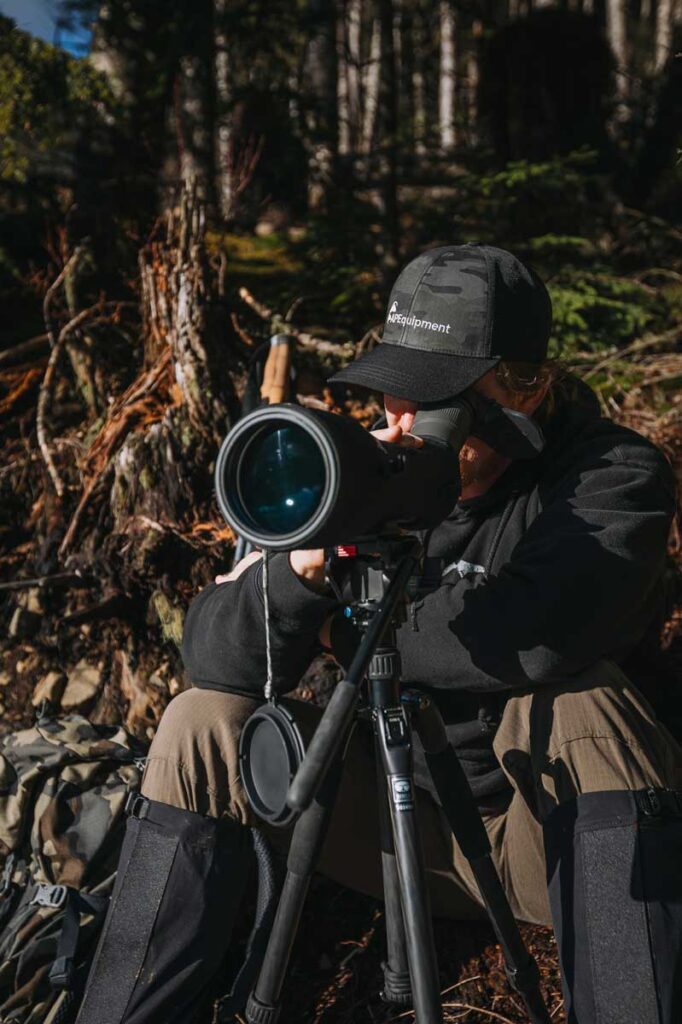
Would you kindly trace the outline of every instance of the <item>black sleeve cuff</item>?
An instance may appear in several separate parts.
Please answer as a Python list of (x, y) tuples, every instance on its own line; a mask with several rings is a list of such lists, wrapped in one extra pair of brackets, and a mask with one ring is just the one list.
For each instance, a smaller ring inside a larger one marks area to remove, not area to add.
[[(338, 604), (336, 597), (318, 593), (306, 585), (290, 566), (288, 553), (282, 552), (270, 557), (268, 566), (269, 572), (269, 603), (273, 616), (289, 627), (306, 631), (318, 629)], [(262, 597), (263, 593), (263, 562), (259, 561), (255, 582)]]

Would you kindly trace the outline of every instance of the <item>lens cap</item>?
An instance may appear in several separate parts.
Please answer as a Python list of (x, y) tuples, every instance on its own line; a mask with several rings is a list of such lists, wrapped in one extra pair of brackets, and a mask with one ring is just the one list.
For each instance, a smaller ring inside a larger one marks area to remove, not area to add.
[(273, 825), (284, 827), (292, 821), (296, 814), (286, 803), (286, 795), (305, 753), (304, 741), (293, 716), (282, 705), (269, 703), (256, 710), (246, 722), (241, 733), (239, 745), (240, 772), (246, 794), (252, 808), (259, 817)]

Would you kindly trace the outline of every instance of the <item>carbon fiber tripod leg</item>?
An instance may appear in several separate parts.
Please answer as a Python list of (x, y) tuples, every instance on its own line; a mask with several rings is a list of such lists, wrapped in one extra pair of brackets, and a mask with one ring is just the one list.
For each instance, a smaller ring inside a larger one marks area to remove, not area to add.
[(427, 763), (443, 809), (455, 837), (464, 855), (469, 861), (491, 922), (504, 955), (507, 977), (526, 1005), (532, 1024), (550, 1024), (550, 1017), (539, 986), (540, 977), (536, 962), (526, 947), (511, 909), (492, 859), (490, 843), (468, 782), (455, 751), (448, 742), (440, 712), (428, 698), (418, 693), (414, 702), (415, 724), (425, 751)]
[(387, 959), (382, 965), (385, 982), (380, 996), (384, 1001), (404, 1006), (412, 1006), (412, 994), (409, 971), (405, 930), (402, 912), (399, 878), (392, 830), (385, 775), (378, 741), (375, 735), (375, 755), (378, 783), (377, 787), (382, 869), (385, 911)]
[(393, 830), (393, 838), (400, 885), (400, 893), (415, 1017), (419, 1024), (440, 1024), (442, 1017), (439, 978), (423, 855), (415, 814), (415, 793), (412, 768), (411, 733), (410, 724), (404, 708), (400, 705), (391, 707), (376, 707), (374, 726), (383, 767)]

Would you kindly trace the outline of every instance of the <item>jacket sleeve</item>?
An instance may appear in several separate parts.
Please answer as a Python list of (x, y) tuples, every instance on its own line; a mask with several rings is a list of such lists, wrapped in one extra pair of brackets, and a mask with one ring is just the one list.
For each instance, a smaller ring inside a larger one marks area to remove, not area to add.
[(553, 493), (542, 495), (543, 510), (520, 539), (510, 559), (495, 576), (445, 582), (414, 608), (413, 623), (405, 623), (398, 633), (404, 678), (435, 687), (493, 691), (557, 681), (577, 672), (603, 657), (615, 657), (630, 650), (645, 631), (657, 602), (669, 528), (674, 509), (673, 485), (664, 459), (652, 451), (653, 458), (607, 462), (596, 457), (586, 466), (577, 466)]
[[(207, 585), (191, 603), (185, 621), (182, 645), (182, 657), (190, 681), (195, 685), (247, 693), (262, 693), (266, 678), (265, 621), (262, 578), (263, 564), (259, 559), (232, 582)], [(337, 600), (319, 594), (308, 588), (292, 570), (286, 553), (272, 555), (269, 564), (269, 598), (271, 617), (271, 647), (274, 681), (277, 692), (284, 693), (294, 688), (314, 655), (319, 650), (318, 631), (325, 619), (337, 605)]]

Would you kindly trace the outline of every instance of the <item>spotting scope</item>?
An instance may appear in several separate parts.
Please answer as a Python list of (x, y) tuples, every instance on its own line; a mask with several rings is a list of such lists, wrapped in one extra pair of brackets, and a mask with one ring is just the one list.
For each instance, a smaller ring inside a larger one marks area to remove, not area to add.
[(215, 487), (219, 507), (228, 525), (255, 546), (273, 551), (326, 547), (352, 543), (397, 527), (413, 531), (434, 527), (450, 513), (460, 493), (458, 452), (472, 431), (487, 439), (492, 433), (499, 449), (513, 458), (535, 456), (542, 446), (542, 435), (532, 420), (469, 391), (445, 404), (418, 409), (412, 432), (424, 440), (422, 448), (410, 448), (377, 440), (354, 419), (285, 403), (257, 409), (238, 422), (223, 442), (216, 462)]

